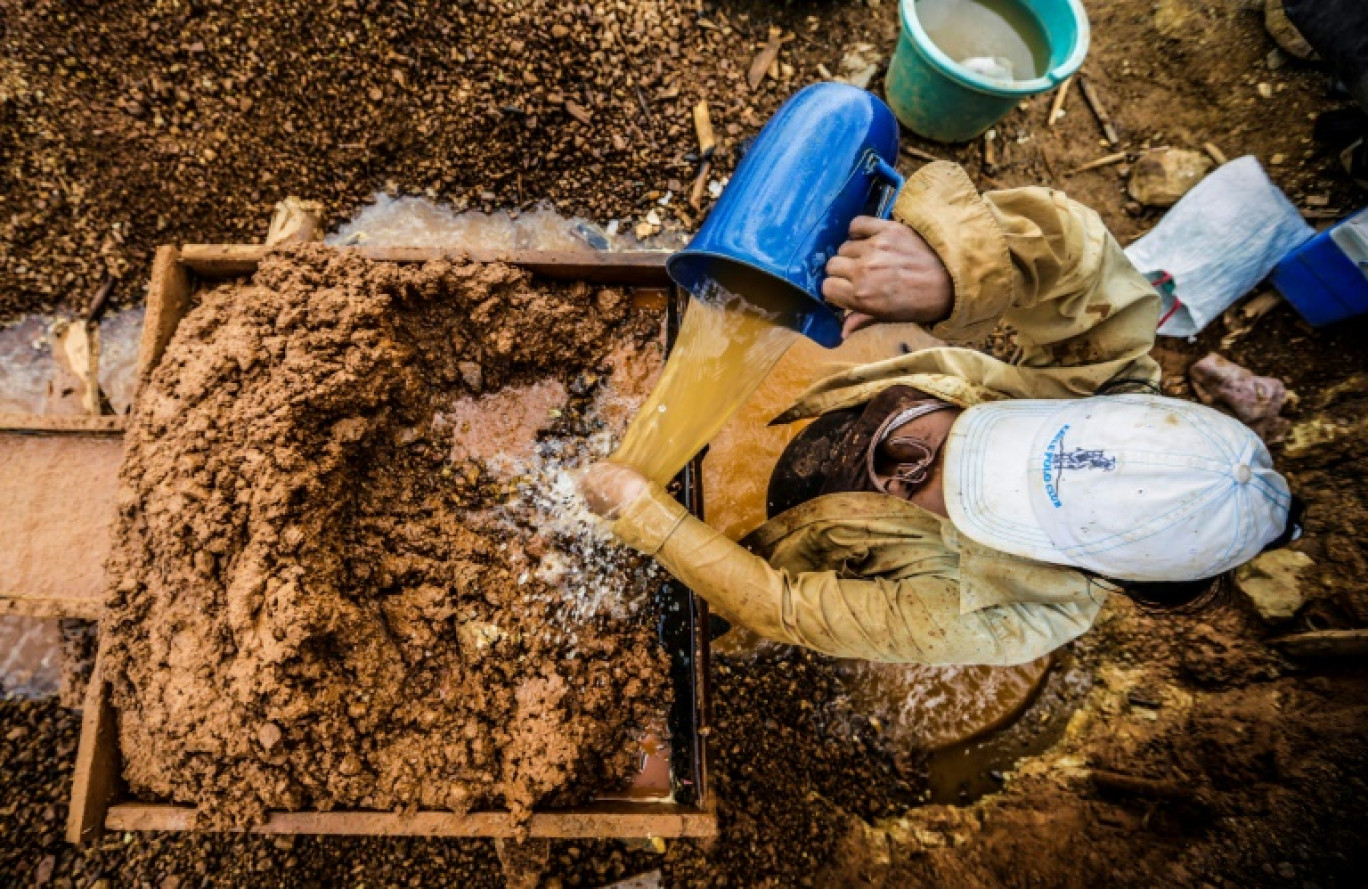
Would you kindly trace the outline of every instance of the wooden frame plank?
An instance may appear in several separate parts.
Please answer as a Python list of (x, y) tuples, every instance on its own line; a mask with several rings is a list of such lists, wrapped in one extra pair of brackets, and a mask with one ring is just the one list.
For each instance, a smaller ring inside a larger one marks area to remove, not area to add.
[(145, 374), (158, 363), (177, 326), (188, 310), (192, 293), (192, 281), (185, 265), (180, 260), (180, 252), (174, 246), (160, 246), (155, 254), (147, 296), (143, 332), (138, 353), (137, 370), (140, 385)]
[(48, 596), (22, 596), (3, 593), (0, 597), (0, 616), (9, 615), (20, 615), (29, 617), (49, 619), (74, 619), (99, 620), (103, 615), (103, 604), (85, 599), (76, 599)]
[(0, 413), (0, 432), (55, 434), (122, 435), (126, 428), (126, 418), (118, 415), (91, 416), (85, 415), (49, 415)]
[(67, 829), (67, 841), (77, 844), (98, 837), (104, 827), (108, 808), (116, 787), (119, 771), (118, 760), (117, 720), (103, 675), (104, 654), (101, 650), (97, 655), (84, 703), (79, 744), (73, 775), (73, 782)]
[[(448, 812), (422, 811), (410, 814), (383, 812), (272, 812), (265, 823), (251, 827), (248, 832), (263, 834), (291, 834), (460, 837), (516, 837), (522, 828), (509, 813), (479, 812), (462, 815)], [(531, 837), (561, 839), (680, 837), (705, 838), (717, 836), (716, 814), (667, 803), (621, 804), (599, 804), (582, 808), (533, 814), (524, 827)], [(149, 830), (194, 830), (195, 809), (179, 806), (124, 803), (110, 807), (105, 826), (114, 831)]]
[[(665, 286), (670, 282), (664, 264), (669, 254), (657, 251), (611, 252), (534, 251), (469, 251), (439, 248), (346, 247), (371, 260), (407, 263), (418, 263), (439, 260), (470, 259), (481, 262), (505, 262), (525, 268), (536, 274), (559, 280), (580, 280), (592, 283), (654, 286)], [(235, 245), (191, 244), (180, 247), (180, 257), (185, 267), (203, 279), (218, 280), (252, 274), (270, 248), (260, 245)]]

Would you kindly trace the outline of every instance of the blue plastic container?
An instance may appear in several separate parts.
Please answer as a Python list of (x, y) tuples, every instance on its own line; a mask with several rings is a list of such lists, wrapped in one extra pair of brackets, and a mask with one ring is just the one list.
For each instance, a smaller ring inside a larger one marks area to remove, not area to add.
[(1364, 209), (1312, 238), (1280, 261), (1271, 274), (1271, 281), (1288, 302), (1312, 325), (1321, 326), (1368, 312), (1368, 209)]
[(929, 37), (917, 16), (916, 0), (900, 0), (901, 33), (885, 79), (885, 91), (888, 101), (900, 121), (916, 134), (941, 142), (963, 142), (977, 137), (1003, 118), (1021, 99), (1054, 89), (1080, 68), (1090, 44), (1090, 27), (1081, 0), (1018, 0), (1041, 26), (1050, 51), (1046, 74), (1029, 80), (999, 80), (967, 69), (946, 54)]
[(893, 167), (898, 155), (898, 124), (889, 108), (874, 95), (846, 84), (822, 83), (808, 86), (790, 98), (767, 123), (745, 155), (707, 219), (686, 248), (667, 259), (667, 271), (678, 284), (696, 297), (705, 293), (712, 282), (782, 317), (785, 323), (824, 346), (833, 347), (841, 343), (841, 319), (820, 294), (827, 261), (847, 238), (850, 223), (858, 215), (888, 216), (903, 180)]

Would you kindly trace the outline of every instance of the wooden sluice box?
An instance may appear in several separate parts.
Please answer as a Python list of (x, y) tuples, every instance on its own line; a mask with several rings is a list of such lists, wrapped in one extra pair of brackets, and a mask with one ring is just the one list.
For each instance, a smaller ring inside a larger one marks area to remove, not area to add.
[[(705, 603), (672, 580), (661, 587), (659, 638), (669, 655), (673, 703), (667, 719), (670, 741), (657, 756), (668, 759), (669, 791), (643, 798), (604, 794), (588, 804), (572, 808), (536, 810), (524, 826), (534, 838), (712, 837), (717, 833), (716, 814), (708, 791), (706, 745), (708, 648), (708, 616)], [(195, 807), (131, 798), (122, 781), (116, 709), (98, 656), (85, 700), (67, 833), (72, 842), (91, 840), (103, 830), (193, 830)], [(369, 259), (414, 264), (461, 254), (480, 261), (505, 261), (548, 279), (618, 285), (628, 288), (638, 309), (660, 313), (671, 345), (686, 296), (671, 286), (661, 253), (584, 253), (518, 252), (483, 255), (433, 249), (355, 248)], [(188, 245), (182, 248), (161, 247), (155, 257), (138, 360), (139, 378), (158, 363), (177, 326), (189, 310), (198, 284), (251, 276), (266, 252), (265, 247), (233, 245)], [(462, 815), (443, 811), (398, 812), (361, 810), (273, 812), (253, 832), (275, 834), (414, 835), (460, 837), (510, 837), (521, 828), (506, 811), (478, 811)], [(696, 459), (680, 476), (681, 501), (698, 516), (702, 514), (701, 461)], [(655, 771), (665, 772), (664, 763), (655, 762)]]

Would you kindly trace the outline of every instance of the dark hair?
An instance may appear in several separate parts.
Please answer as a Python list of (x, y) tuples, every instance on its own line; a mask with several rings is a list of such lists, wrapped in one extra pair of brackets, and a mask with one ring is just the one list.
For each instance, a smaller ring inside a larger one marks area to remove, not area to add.
[(1193, 614), (1224, 607), (1230, 603), (1233, 589), (1232, 572), (1227, 572), (1216, 576), (1189, 581), (1165, 582), (1106, 580), (1111, 592), (1120, 593), (1133, 601), (1143, 610), (1153, 613)]
[(1140, 394), (1163, 395), (1162, 389), (1154, 383), (1144, 379), (1136, 378), (1114, 378), (1108, 380), (1098, 387), (1094, 394), (1099, 396), (1125, 394)]

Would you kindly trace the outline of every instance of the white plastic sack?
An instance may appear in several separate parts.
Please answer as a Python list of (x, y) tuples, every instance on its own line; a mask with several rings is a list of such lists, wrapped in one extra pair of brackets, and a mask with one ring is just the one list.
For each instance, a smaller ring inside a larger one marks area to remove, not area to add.
[(1125, 250), (1127, 257), (1143, 273), (1166, 271), (1174, 280), (1174, 296), (1165, 296), (1158, 333), (1167, 336), (1190, 336), (1198, 332), (1239, 298), (1252, 290), (1284, 256), (1316, 234), (1284, 194), (1271, 182), (1255, 156), (1243, 156), (1220, 167), (1183, 196), (1154, 229)]

